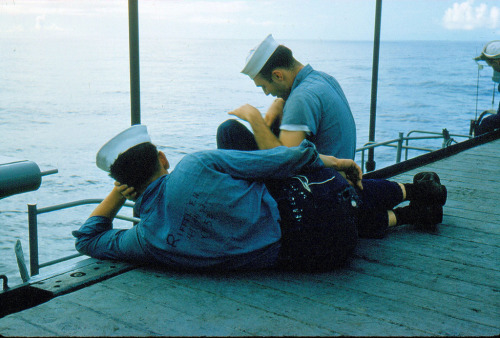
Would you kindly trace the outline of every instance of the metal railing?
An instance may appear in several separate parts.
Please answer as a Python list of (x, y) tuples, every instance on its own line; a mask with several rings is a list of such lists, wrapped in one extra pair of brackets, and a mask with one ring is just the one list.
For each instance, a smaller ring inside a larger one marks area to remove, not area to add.
[[(440, 147), (444, 148), (450, 145), (454, 142), (458, 142), (451, 137), (460, 137), (469, 139), (473, 137), (469, 135), (451, 134), (445, 129), (441, 132), (431, 132), (427, 131), (413, 130), (407, 133), (406, 138), (401, 131), (398, 138), (382, 142), (374, 143), (376, 142), (368, 142), (363, 147), (356, 149), (356, 152), (361, 152), (361, 168), (365, 168), (365, 151), (371, 149), (382, 146), (396, 148), (396, 154), (395, 163), (400, 163), (401, 161), (403, 148), (405, 151), (405, 155), (404, 159), (408, 160), (408, 150), (413, 150), (429, 152), (436, 150), (437, 149), (409, 146), (409, 140), (420, 140), (443, 139), (442, 146)], [(415, 133), (434, 135), (432, 136), (425, 136), (411, 137), (410, 135)]]
[[(38, 238), (38, 215), (59, 210), (85, 205), (102, 203), (103, 199), (85, 199), (42, 208), (37, 208), (37, 204), (28, 204), (29, 241), (30, 261), (30, 275), (33, 276), (39, 274), (40, 268), (50, 266), (61, 262), (66, 261), (82, 256), (83, 255), (79, 253), (67, 256), (40, 264), (39, 261)], [(139, 218), (120, 215), (117, 215), (116, 218), (127, 221), (134, 222), (140, 222)], [(126, 202), (124, 206), (133, 208), (134, 203), (130, 202)]]

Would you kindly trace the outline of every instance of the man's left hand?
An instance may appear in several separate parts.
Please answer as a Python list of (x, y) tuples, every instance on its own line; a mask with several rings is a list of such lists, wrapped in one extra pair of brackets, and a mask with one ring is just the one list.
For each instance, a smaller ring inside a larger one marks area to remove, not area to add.
[(349, 184), (362, 190), (363, 190), (362, 181), (362, 171), (360, 167), (352, 160), (348, 159), (338, 159), (334, 157), (320, 154), (320, 158), (323, 162), (326, 167), (332, 168), (338, 171), (345, 177)]
[(259, 110), (251, 105), (247, 104), (246, 104), (242, 106), (228, 113), (228, 114), (237, 116), (238, 117), (250, 123), (255, 120), (261, 118), (259, 119), (263, 120), (263, 118)]

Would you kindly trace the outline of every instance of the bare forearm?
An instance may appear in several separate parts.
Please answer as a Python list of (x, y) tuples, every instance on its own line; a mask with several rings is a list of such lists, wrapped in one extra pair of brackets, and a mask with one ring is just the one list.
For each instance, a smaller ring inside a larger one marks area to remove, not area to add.
[(110, 219), (114, 219), (114, 218), (125, 202), (126, 200), (121, 194), (117, 187), (114, 187), (110, 194), (100, 203), (92, 213), (89, 217), (96, 216), (101, 216), (106, 217)]
[(248, 104), (242, 106), (228, 113), (228, 114), (236, 116), (246, 121), (250, 124), (253, 131), (255, 139), (259, 149), (271, 149), (282, 145), (279, 139), (273, 134), (271, 130), (266, 123), (259, 110)]
[(256, 116), (249, 121), (250, 125), (252, 128), (256, 142), (260, 150), (267, 149), (271, 149), (283, 145), (277, 137), (273, 134), (271, 130), (267, 125), (264, 119), (260, 116)]

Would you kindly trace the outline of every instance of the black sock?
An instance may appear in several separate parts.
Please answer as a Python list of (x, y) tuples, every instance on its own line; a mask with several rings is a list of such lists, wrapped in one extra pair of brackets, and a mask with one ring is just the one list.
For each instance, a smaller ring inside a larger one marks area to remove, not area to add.
[(404, 206), (406, 207), (399, 207), (394, 209), (393, 211), (396, 217), (397, 222), (396, 225), (398, 226), (406, 224), (413, 224), (417, 216), (415, 213), (414, 209), (409, 206)]
[(402, 185), (404, 185), (406, 193), (406, 199), (404, 200), (412, 200), (415, 196), (415, 185), (411, 183), (405, 183)]

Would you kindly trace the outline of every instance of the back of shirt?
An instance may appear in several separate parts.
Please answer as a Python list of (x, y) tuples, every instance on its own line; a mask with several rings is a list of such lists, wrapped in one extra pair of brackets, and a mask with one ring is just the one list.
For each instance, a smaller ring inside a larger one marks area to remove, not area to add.
[(223, 164), (219, 162), (220, 153), (207, 151), (186, 155), (171, 173), (148, 187), (141, 202), (140, 211), (141, 222), (140, 227), (141, 237), (145, 239), (148, 250), (160, 262), (170, 262), (169, 265), (185, 268), (215, 268), (220, 265), (223, 269), (260, 268), (273, 265), (277, 258), (281, 233), (278, 222), (279, 216), (276, 204), (262, 182), (236, 179), (224, 171)]
[(291, 93), (285, 104), (281, 129), (294, 131), (298, 130), (307, 132), (307, 139), (314, 143), (319, 153), (330, 155), (340, 158), (354, 159), (356, 146), (356, 128), (354, 119), (347, 100), (338, 82), (331, 76), (323, 72), (313, 70), (311, 66), (307, 64), (299, 73), (294, 82)]

